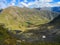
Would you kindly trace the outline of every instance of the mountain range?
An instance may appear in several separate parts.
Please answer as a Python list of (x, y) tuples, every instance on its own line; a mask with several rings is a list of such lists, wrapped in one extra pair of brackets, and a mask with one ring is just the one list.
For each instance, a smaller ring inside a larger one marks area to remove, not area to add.
[(9, 7), (5, 9), (3, 9), (3, 10), (0, 14), (0, 23), (2, 23), (6, 25), (6, 27), (12, 30), (26, 30), (28, 28), (29, 29), (33, 27), (33, 28), (37, 26), (36, 25), (44, 24), (49, 22), (59, 15), (60, 14), (52, 11), (44, 10), (39, 10), (26, 8), (13, 7)]
[(36, 8), (29, 9), (31, 8), (27, 8), (23, 7), (25, 8), (15, 7), (7, 7), (9, 8), (1, 9), (0, 12), (0, 45), (21, 45), (19, 44), (24, 45), (30, 44), (28, 45), (60, 45), (60, 13), (55, 11), (50, 10), (50, 8), (44, 8), (40, 9)]
[(52, 10), (56, 12), (60, 12), (60, 7), (52, 7)]
[[(20, 40), (33, 43), (32, 42), (38, 42), (41, 43), (41, 42), (54, 42), (55, 45), (55, 42), (60, 42), (60, 15), (53, 19), (52, 21), (49, 22), (49, 23), (43, 24), (38, 26), (38, 29), (31, 29), (23, 32), (22, 31), (14, 30), (14, 31), (12, 30), (12, 31), (9, 31), (10, 35), (12, 35), (14, 37), (18, 38), (20, 42)], [(43, 36), (45, 36), (43, 37)], [(46, 37), (44, 38), (44, 37)], [(15, 32), (15, 33), (14, 32)]]
[(49, 10), (55, 12), (60, 12), (60, 7), (45, 7), (41, 8), (36, 8), (34, 9), (41, 10)]

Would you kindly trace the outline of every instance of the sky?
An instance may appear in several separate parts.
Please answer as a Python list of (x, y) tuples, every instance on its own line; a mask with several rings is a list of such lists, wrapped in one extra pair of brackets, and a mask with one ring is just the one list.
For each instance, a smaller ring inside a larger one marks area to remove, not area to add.
[(15, 6), (22, 7), (33, 8), (46, 7), (54, 7), (59, 6), (60, 8), (60, 0), (0, 0), (0, 8), (5, 8), (11, 6)]

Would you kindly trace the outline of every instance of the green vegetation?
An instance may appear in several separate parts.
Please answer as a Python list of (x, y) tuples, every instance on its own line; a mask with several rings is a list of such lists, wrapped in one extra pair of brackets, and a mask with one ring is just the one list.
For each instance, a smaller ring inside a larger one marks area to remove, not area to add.
[(22, 45), (60, 45), (60, 43), (52, 42), (34, 42), (30, 43), (26, 42), (19, 43)]
[[(44, 12), (42, 9), (41, 11), (35, 10), (35, 9), (28, 9), (28, 8), (10, 7), (3, 10), (3, 11), (0, 13), (0, 45), (60, 45), (60, 35), (58, 35), (56, 37), (54, 37), (54, 39), (56, 42), (46, 42), (46, 41), (42, 41), (40, 42), (40, 41), (37, 41), (37, 42), (27, 42), (27, 41), (23, 41), (17, 38), (17, 37), (14, 37), (14, 36), (10, 35), (10, 33), (8, 32), (8, 30), (21, 30), (21, 31), (25, 31), (28, 32), (29, 30), (32, 30), (33, 33), (33, 29), (36, 32), (35, 30), (37, 30), (38, 32), (42, 30), (51, 30), (54, 29), (55, 30), (56, 28), (59, 27), (60, 24), (60, 17), (59, 17), (59, 20), (55, 20), (52, 23), (48, 23), (49, 22), (54, 19), (53, 18), (55, 18), (56, 15), (59, 15), (57, 13), (55, 13), (48, 11), (45, 10)], [(16, 32), (12, 31), (12, 34), (16, 34)], [(34, 35), (34, 36), (33, 35), (31, 37), (33, 36), (34, 37), (35, 36), (36, 37), (37, 35)], [(26, 34), (27, 36), (30, 35), (30, 33), (28, 35)], [(23, 33), (24, 34), (24, 32), (22, 32), (21, 34)], [(38, 37), (40, 34), (38, 34)], [(46, 24), (47, 22), (48, 24)], [(60, 30), (60, 28), (58, 28)], [(16, 41), (19, 40), (19, 41)], [(27, 31), (28, 30), (28, 31)], [(39, 30), (39, 31), (38, 31)], [(20, 33), (19, 33), (20, 34)], [(25, 35), (24, 35), (25, 36)], [(20, 37), (19, 37), (20, 38)]]
[(8, 28), (5, 28), (4, 24), (0, 24), (0, 45), (60, 45), (59, 39), (60, 41), (59, 35), (57, 39), (57, 36), (55, 40), (58, 39), (57, 42), (47, 42), (43, 41), (39, 42), (27, 42), (25, 41), (17, 42), (18, 39), (12, 36), (8, 33)]
[[(0, 14), (0, 23), (4, 23), (7, 28), (10, 28), (11, 30), (22, 30), (22, 31), (25, 31), (28, 27), (33, 27), (34, 28), (36, 25), (44, 24), (51, 21), (52, 20), (52, 16), (54, 18), (54, 15), (56, 16), (57, 14), (54, 13), (54, 14), (49, 11), (43, 11), (41, 10), (40, 12), (39, 10), (35, 10), (35, 9), (28, 9), (28, 8), (10, 7), (5, 9), (1, 12), (1, 14)], [(47, 14), (47, 12), (49, 13)], [(48, 16), (48, 15), (50, 15)], [(50, 19), (51, 18), (51, 19)]]
[(9, 34), (7, 30), (9, 29), (5, 28), (4, 24), (0, 24), (0, 45), (16, 45), (16, 39), (10, 35)]

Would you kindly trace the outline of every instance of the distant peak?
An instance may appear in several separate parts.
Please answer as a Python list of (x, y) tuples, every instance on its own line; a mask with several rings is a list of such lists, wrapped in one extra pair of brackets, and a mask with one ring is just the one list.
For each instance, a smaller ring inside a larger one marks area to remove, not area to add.
[(11, 6), (9, 7), (7, 8), (19, 8), (21, 7), (13, 6)]

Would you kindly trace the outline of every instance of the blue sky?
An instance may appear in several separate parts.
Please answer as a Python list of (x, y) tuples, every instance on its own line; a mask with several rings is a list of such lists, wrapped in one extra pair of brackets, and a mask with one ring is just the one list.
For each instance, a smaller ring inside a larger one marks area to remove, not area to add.
[(60, 0), (0, 0), (0, 8), (5, 8), (10, 6), (14, 6), (23, 7), (33, 8), (36, 7), (34, 8), (43, 7), (49, 7), (60, 6)]

